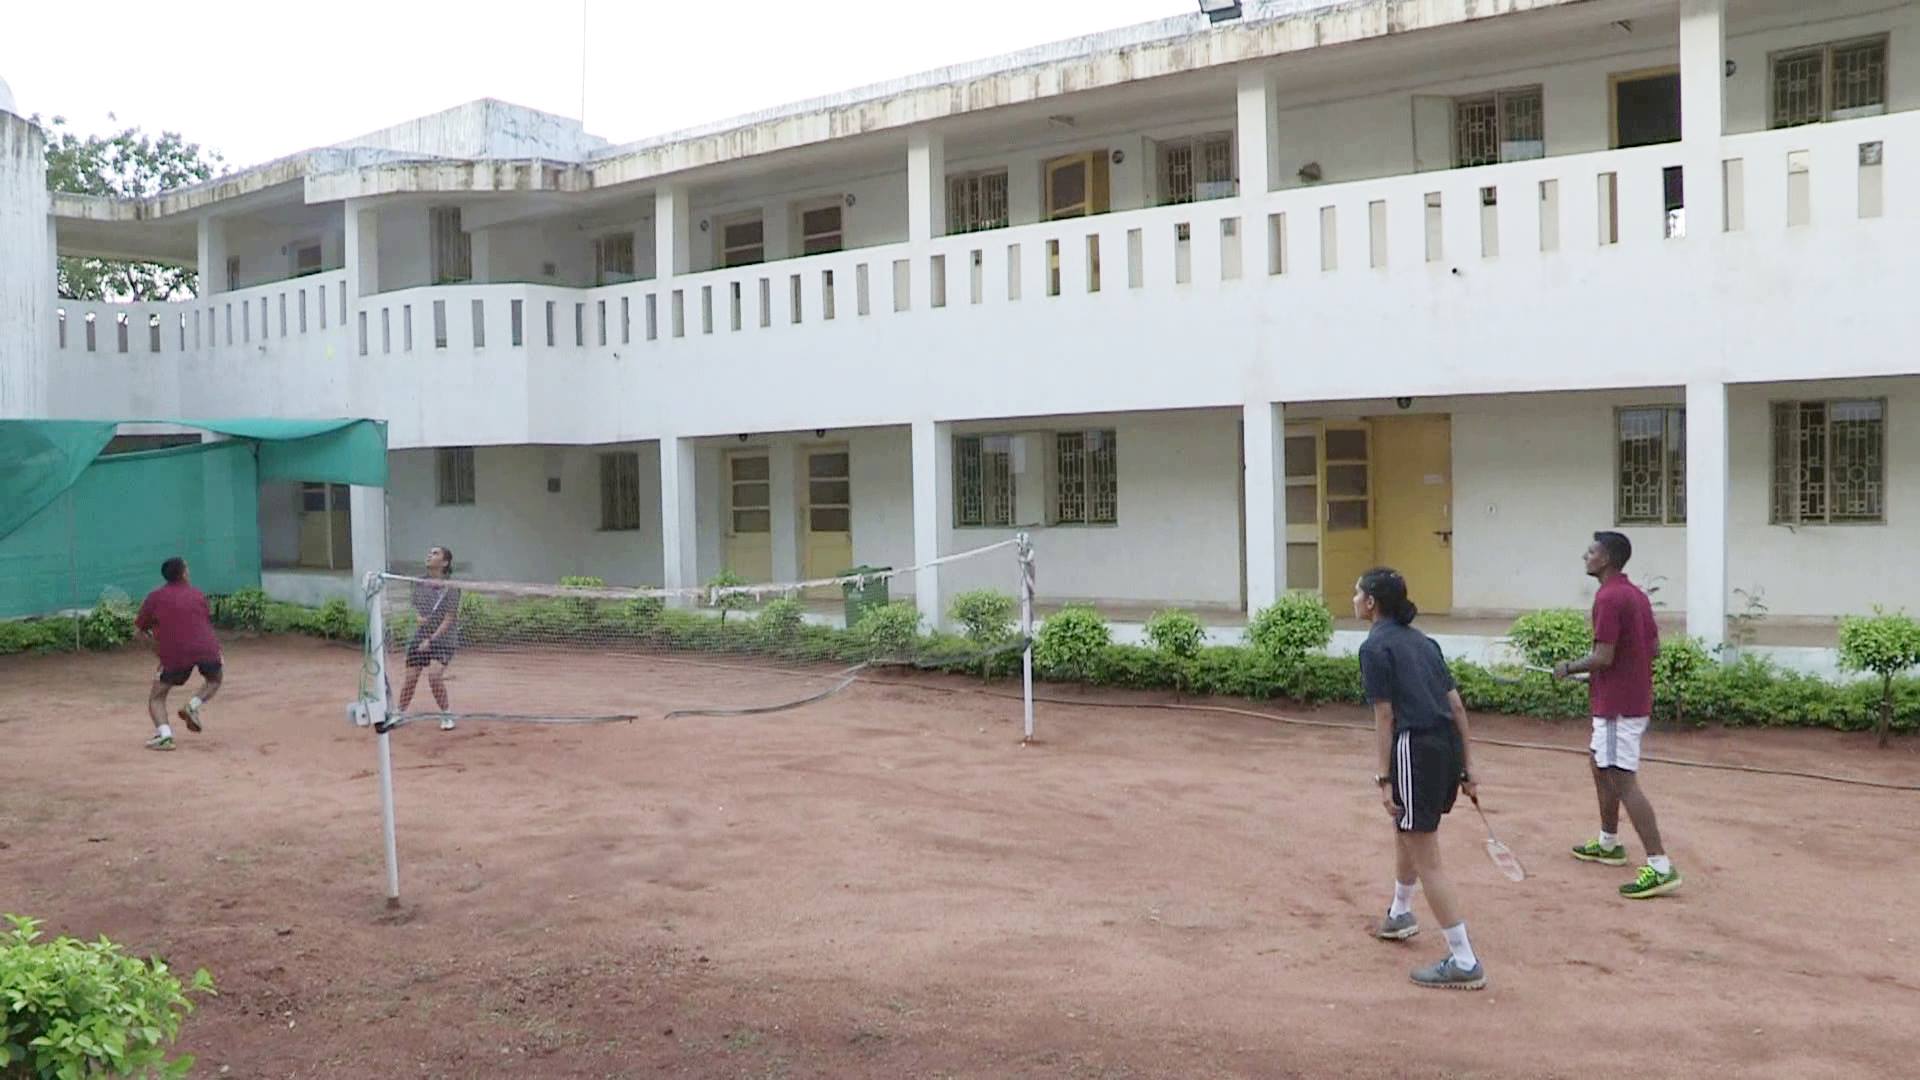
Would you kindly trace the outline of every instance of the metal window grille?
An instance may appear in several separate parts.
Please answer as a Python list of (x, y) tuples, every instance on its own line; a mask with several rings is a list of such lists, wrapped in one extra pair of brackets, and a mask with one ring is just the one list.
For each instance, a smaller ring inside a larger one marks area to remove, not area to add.
[(1055, 521), (1061, 524), (1117, 524), (1117, 500), (1116, 437), (1112, 430), (1058, 433), (1055, 439), (1056, 456)]
[(842, 219), (841, 208), (838, 204), (806, 211), (802, 215), (802, 254), (807, 255), (837, 252), (842, 249)]
[(596, 283), (605, 284), (634, 280), (635, 275), (635, 253), (632, 233), (622, 233), (603, 237), (595, 242), (596, 270)]
[(1000, 171), (955, 177), (949, 182), (948, 233), (955, 234), (1007, 227), (1009, 223), (1008, 200), (1008, 172)]
[(436, 453), (437, 475), (437, 500), (439, 505), (471, 505), (476, 502), (475, 455), (472, 447), (440, 448)]
[(1887, 103), (1887, 40), (1884, 36), (1861, 41), (1824, 45), (1776, 55), (1771, 62), (1771, 122), (1775, 129), (1882, 111)]
[(1229, 133), (1217, 132), (1193, 138), (1162, 142), (1159, 147), (1159, 164), (1161, 205), (1182, 204), (1232, 196), (1235, 192), (1236, 170), (1232, 138)]
[(1685, 523), (1685, 412), (1683, 408), (1660, 406), (1619, 410), (1618, 417), (1616, 520), (1621, 525), (1660, 525)]
[(438, 207), (430, 211), (430, 239), (433, 262), (433, 275), (436, 283), (442, 284), (465, 282), (471, 280), (471, 236), (462, 229), (461, 212), (458, 207)]
[(1876, 400), (1854, 401), (1778, 402), (1772, 408), (1773, 483), (1771, 521), (1776, 524), (1840, 524), (1885, 523), (1885, 402)]
[(600, 454), (601, 528), (610, 531), (631, 531), (640, 529), (639, 461), (637, 453), (629, 452)]
[(1014, 486), (1011, 465), (1011, 454), (1007, 436), (961, 436), (954, 440), (955, 498), (955, 522), (960, 527), (989, 526), (1012, 526), (1014, 517)]
[(1544, 156), (1544, 107), (1542, 90), (1538, 86), (1512, 89), (1456, 99), (1454, 107), (1454, 158), (1457, 167), (1469, 167)]
[(729, 268), (762, 263), (765, 258), (763, 222), (757, 219), (725, 225), (722, 231), (722, 265)]
[(1831, 53), (1832, 83), (1832, 108), (1835, 115), (1885, 106), (1886, 99), (1887, 40), (1883, 38), (1833, 48)]

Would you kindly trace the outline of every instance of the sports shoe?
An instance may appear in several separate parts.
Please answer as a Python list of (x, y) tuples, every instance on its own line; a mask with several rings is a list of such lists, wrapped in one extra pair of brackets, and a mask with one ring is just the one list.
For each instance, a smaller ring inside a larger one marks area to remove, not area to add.
[(1410, 975), (1411, 981), (1422, 987), (1470, 990), (1479, 990), (1486, 986), (1486, 978), (1483, 964), (1477, 962), (1471, 969), (1461, 968), (1450, 955), (1431, 966), (1414, 970)]
[(1578, 860), (1614, 866), (1625, 866), (1628, 862), (1627, 852), (1624, 846), (1617, 844), (1611, 848), (1602, 847), (1597, 839), (1572, 847), (1571, 854)]
[(440, 723), (440, 730), (445, 731), (450, 731), (455, 730), (456, 726), (455, 719), (450, 716), (442, 716)]
[(1650, 865), (1642, 865), (1634, 881), (1619, 887), (1619, 892), (1624, 898), (1645, 899), (1673, 893), (1681, 886), (1682, 880), (1676, 868), (1662, 875)]
[(1382, 940), (1398, 941), (1405, 940), (1417, 934), (1419, 930), (1417, 919), (1413, 912), (1409, 911), (1397, 916), (1389, 914), (1381, 923), (1375, 932), (1375, 936)]
[(198, 733), (203, 730), (200, 718), (200, 705), (197, 700), (190, 698), (186, 704), (178, 710), (177, 714), (189, 731)]
[(145, 748), (158, 751), (170, 751), (174, 749), (174, 741), (171, 736), (164, 736), (156, 734), (145, 743)]

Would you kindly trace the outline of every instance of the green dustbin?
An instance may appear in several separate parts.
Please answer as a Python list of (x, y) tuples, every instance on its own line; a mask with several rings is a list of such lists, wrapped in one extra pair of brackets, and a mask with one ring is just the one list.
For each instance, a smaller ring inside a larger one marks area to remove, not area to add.
[[(852, 629), (869, 609), (885, 606), (889, 602), (888, 579), (883, 576), (843, 582), (846, 627)], [(844, 570), (841, 576), (865, 575), (883, 575), (890, 571), (891, 567), (875, 567), (863, 565)]]

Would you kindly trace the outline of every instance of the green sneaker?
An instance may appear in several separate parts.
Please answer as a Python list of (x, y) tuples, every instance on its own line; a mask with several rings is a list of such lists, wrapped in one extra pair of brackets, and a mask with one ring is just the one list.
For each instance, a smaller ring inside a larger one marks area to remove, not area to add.
[(1639, 870), (1635, 880), (1618, 888), (1623, 897), (1634, 899), (1645, 899), (1673, 893), (1681, 886), (1682, 880), (1676, 868), (1663, 875), (1650, 865), (1642, 865)]
[(1599, 841), (1595, 839), (1573, 847), (1570, 853), (1578, 860), (1614, 866), (1625, 866), (1628, 862), (1627, 852), (1624, 846), (1617, 844), (1611, 848), (1602, 847)]
[(145, 743), (145, 748), (158, 751), (170, 751), (174, 749), (174, 740), (169, 736), (164, 736), (156, 734)]

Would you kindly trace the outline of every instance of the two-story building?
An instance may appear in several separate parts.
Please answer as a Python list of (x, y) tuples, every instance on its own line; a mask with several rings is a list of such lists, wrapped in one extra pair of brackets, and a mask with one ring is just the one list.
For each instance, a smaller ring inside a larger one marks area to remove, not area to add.
[[(1338, 613), (1367, 565), (1400, 566), (1436, 630), (1493, 636), (1516, 611), (1583, 602), (1580, 552), (1595, 528), (1626, 530), (1665, 615), (1713, 643), (1764, 606), (1763, 642), (1829, 647), (1837, 615), (1920, 602), (1900, 563), (1920, 525), (1920, 423), (1920, 330), (1920, 4), (1909, 0), (1254, 0), (1216, 23), (1197, 12), (617, 146), (561, 118), (486, 100), (136, 203), (33, 192), (32, 126), (8, 115), (0, 164), (1, 411), (70, 417), (373, 416), (390, 420), (393, 483), (386, 498), (319, 487), (263, 495), (267, 562), (340, 573), (448, 543), (469, 576), (547, 581), (582, 573), (630, 584), (693, 585), (726, 568), (754, 581), (823, 576), (856, 564), (909, 566), (1023, 529), (1036, 534), (1044, 602), (1091, 601), (1122, 617), (1177, 604), (1227, 626), (1287, 588), (1321, 590)], [(54, 253), (196, 265), (201, 294), (176, 303), (74, 303), (51, 292)], [(915, 579), (929, 618), (959, 589), (1006, 583), (966, 564)]]

